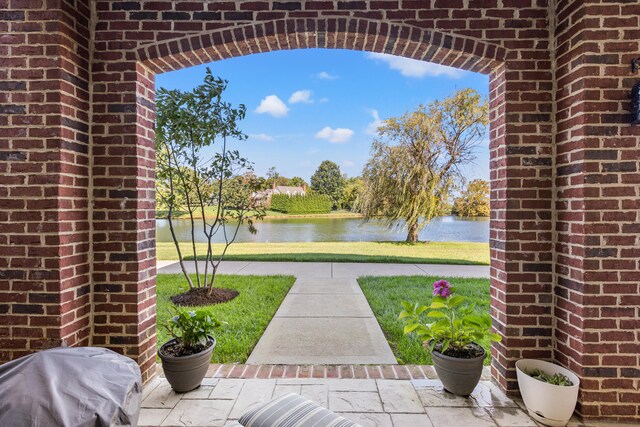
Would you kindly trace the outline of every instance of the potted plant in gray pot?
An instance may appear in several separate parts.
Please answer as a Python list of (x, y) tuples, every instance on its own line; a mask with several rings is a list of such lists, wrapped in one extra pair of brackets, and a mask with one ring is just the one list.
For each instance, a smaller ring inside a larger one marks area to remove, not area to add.
[(158, 354), (162, 362), (165, 375), (172, 388), (177, 392), (186, 392), (199, 387), (207, 371), (216, 342), (212, 335), (214, 329), (221, 324), (206, 310), (197, 310), (191, 311), (177, 307), (174, 315), (164, 326), (169, 332), (173, 338), (159, 348)]
[(484, 340), (501, 341), (501, 336), (491, 332), (491, 320), (488, 313), (478, 313), (472, 304), (466, 304), (464, 296), (454, 294), (456, 290), (445, 280), (439, 280), (433, 284), (433, 299), (430, 305), (412, 304), (406, 301), (402, 303), (404, 308), (399, 317), (405, 322), (404, 334), (416, 333), (431, 353), (435, 369), (446, 390), (456, 395), (467, 396), (474, 390), (481, 377), (486, 352), (479, 342)]

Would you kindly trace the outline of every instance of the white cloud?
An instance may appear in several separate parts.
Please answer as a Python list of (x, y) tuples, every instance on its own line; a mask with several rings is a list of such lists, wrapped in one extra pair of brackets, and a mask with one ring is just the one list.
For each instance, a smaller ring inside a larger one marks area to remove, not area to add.
[(329, 98), (324, 97), (320, 99), (319, 102), (320, 103), (325, 103), (329, 102)]
[(366, 58), (386, 63), (391, 69), (399, 71), (404, 77), (422, 78), (426, 76), (445, 76), (453, 78), (457, 78), (462, 76), (463, 72), (455, 68), (445, 66), (424, 61), (417, 60), (380, 53), (367, 53)]
[(308, 90), (298, 90), (291, 95), (288, 101), (289, 104), (302, 103), (313, 103), (313, 100), (311, 99), (312, 93), (312, 91)]
[(338, 78), (338, 76), (336, 75), (331, 74), (325, 71), (323, 71), (318, 73), (314, 76), (322, 80), (334, 80)]
[(377, 131), (378, 127), (382, 125), (383, 121), (380, 119), (378, 110), (372, 109), (370, 113), (373, 119), (373, 121), (369, 123), (366, 130), (365, 131), (366, 134), (373, 135), (377, 135)]
[(344, 160), (342, 164), (343, 164), (344, 167), (351, 167), (355, 165), (356, 164), (352, 161), (348, 160)]
[(249, 139), (266, 142), (270, 142), (274, 140), (275, 139), (271, 136), (264, 133), (259, 133), (261, 134), (250, 134), (248, 135)]
[(353, 130), (346, 128), (338, 128), (334, 129), (327, 126), (315, 134), (316, 139), (323, 139), (328, 141), (332, 143), (347, 143), (354, 134)]
[(275, 95), (269, 95), (262, 99), (258, 107), (256, 108), (255, 112), (259, 114), (269, 114), (275, 117), (283, 117), (288, 114), (289, 110), (283, 101)]

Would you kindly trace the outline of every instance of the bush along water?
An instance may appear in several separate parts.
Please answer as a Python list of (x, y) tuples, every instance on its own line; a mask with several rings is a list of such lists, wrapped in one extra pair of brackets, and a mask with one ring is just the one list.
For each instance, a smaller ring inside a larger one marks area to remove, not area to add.
[(432, 353), (435, 369), (445, 388), (454, 394), (467, 395), (471, 393), (479, 381), (486, 352), (479, 343), (485, 341), (501, 341), (501, 336), (491, 332), (491, 320), (488, 313), (477, 313), (474, 304), (467, 304), (465, 296), (455, 295), (455, 289), (445, 280), (438, 280), (433, 285), (433, 299), (430, 305), (413, 304), (406, 301), (402, 303), (404, 308), (399, 317), (405, 322), (404, 334), (415, 334), (422, 340), (425, 347)]
[(271, 196), (270, 207), (271, 210), (290, 214), (318, 214), (331, 212), (332, 202), (328, 196), (319, 194), (297, 195), (275, 194)]

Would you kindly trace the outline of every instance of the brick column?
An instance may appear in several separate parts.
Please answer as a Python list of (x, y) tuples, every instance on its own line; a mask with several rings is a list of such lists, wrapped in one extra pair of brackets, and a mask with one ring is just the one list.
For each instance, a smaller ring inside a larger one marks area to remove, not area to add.
[(5, 1), (0, 19), (0, 140), (0, 362), (13, 359), (40, 349), (61, 345), (85, 345), (89, 343), (90, 327), (89, 227), (87, 190), (89, 171), (88, 145), (89, 99), (88, 68), (89, 50), (88, 8), (85, 2), (52, 4), (34, 1), (30, 2), (11, 2), (12, 10)]
[(153, 75), (134, 61), (102, 62), (97, 61), (94, 66), (92, 143), (93, 141), (93, 236), (94, 326), (93, 345), (104, 346), (133, 358), (140, 364), (144, 381), (155, 373), (155, 151), (153, 127), (153, 100), (154, 86)]
[(593, 418), (638, 419), (640, 396), (640, 295), (640, 199), (639, 146), (640, 128), (629, 126), (630, 89), (640, 78), (630, 73), (630, 61), (640, 53), (640, 5), (636, 2), (592, 2), (579, 0), (574, 2), (558, 1), (556, 16), (557, 72), (556, 198), (557, 223), (555, 307), (556, 327), (556, 360), (576, 372), (582, 379), (578, 410), (584, 416)]
[(552, 337), (553, 333), (551, 285), (552, 256), (551, 187), (551, 74), (545, 61), (509, 61), (492, 74), (490, 84), (491, 106), (491, 221), (490, 225), (491, 279), (491, 312), (496, 329), (505, 337), (502, 342), (493, 344), (492, 376), (508, 391), (517, 391), (515, 363), (520, 358), (552, 359)]

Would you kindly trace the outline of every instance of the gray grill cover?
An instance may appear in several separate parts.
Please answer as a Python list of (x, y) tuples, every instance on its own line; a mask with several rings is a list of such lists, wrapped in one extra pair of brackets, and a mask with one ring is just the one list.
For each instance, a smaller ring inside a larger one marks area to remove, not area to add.
[(91, 347), (57, 348), (43, 351), (0, 365), (0, 426), (10, 426), (14, 427), (31, 426), (45, 427), (54, 426), (76, 427), (103, 426), (137, 426), (140, 408), (142, 388), (140, 369), (134, 361), (107, 349)]

